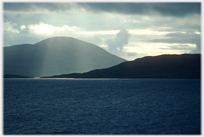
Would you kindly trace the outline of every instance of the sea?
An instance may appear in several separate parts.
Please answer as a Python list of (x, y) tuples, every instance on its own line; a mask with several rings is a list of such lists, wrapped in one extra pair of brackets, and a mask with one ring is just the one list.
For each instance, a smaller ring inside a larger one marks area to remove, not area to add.
[(6, 135), (201, 135), (201, 79), (3, 79), (3, 134)]

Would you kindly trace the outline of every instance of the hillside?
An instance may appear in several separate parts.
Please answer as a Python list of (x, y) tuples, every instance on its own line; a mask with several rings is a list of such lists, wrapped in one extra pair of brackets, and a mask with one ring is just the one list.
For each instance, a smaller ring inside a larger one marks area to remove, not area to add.
[(86, 72), (91, 70), (111, 67), (127, 60), (125, 60), (109, 53), (103, 49), (97, 46), (74, 38), (66, 37), (54, 37), (52, 38), (46, 39), (42, 41), (35, 44), (28, 44), (16, 45), (8, 47), (4, 47), (4, 75), (8, 74), (28, 76), (29, 77), (38, 77), (58, 75), (62, 74), (75, 73), (79, 73)]
[(151, 56), (140, 58), (133, 61), (130, 61), (124, 62), (118, 65), (105, 69), (100, 69), (91, 71), (86, 73), (81, 73), (83, 74), (77, 73), (69, 74), (65, 75), (53, 76), (53, 78), (200, 78), (201, 76), (201, 55), (199, 54), (183, 54), (181, 55), (169, 55)]

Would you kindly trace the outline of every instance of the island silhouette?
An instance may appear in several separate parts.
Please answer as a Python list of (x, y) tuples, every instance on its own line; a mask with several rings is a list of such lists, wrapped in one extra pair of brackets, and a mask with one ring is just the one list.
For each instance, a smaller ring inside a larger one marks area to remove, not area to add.
[(126, 61), (126, 60), (116, 56), (93, 44), (69, 37), (52, 37), (39, 42), (33, 45), (29, 44), (16, 45), (8, 47), (4, 47), (4, 78), (29, 78), (33, 77), (50, 78), (186, 78), (190, 78), (201, 79), (201, 54), (162, 55), (156, 56), (148, 56), (141, 58), (136, 59), (132, 61)]
[(4, 47), (4, 75), (12, 74), (13, 75), (20, 75), (30, 77), (37, 77), (50, 76), (62, 74), (75, 73), (80, 73), (85, 72), (96, 69), (107, 68), (116, 65), (125, 61), (126, 60), (116, 56), (97, 46), (93, 44), (73, 38), (69, 37), (52, 37), (39, 42), (35, 44), (25, 44), (17, 45), (6, 47)]

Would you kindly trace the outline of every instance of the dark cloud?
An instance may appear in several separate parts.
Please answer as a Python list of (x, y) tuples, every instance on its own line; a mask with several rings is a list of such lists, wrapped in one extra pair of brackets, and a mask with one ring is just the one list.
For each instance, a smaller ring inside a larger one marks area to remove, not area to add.
[(177, 17), (184, 16), (190, 14), (200, 14), (201, 12), (201, 5), (198, 1), (197, 3), (4, 3), (4, 11), (19, 11), (24, 12), (29, 11), (44, 10), (44, 9), (52, 12), (55, 11), (68, 11), (72, 9), (84, 9), (95, 13), (100, 12), (104, 12), (126, 14), (146, 14), (157, 13), (166, 16), (179, 16)]
[(200, 14), (201, 10), (201, 4), (199, 3), (78, 3), (78, 5), (79, 5), (87, 10), (95, 12), (112, 12), (126, 14), (149, 14), (153, 12), (159, 13), (159, 14), (167, 16), (184, 16), (190, 14)]
[(121, 52), (123, 48), (127, 43), (128, 45), (128, 41), (130, 37), (130, 35), (127, 30), (123, 29), (121, 29), (120, 32), (117, 33), (115, 39), (109, 39), (107, 40), (108, 50), (113, 53), (120, 52)]
[(73, 4), (71, 3), (27, 3), (21, 2), (17, 3), (13, 2), (5, 2), (3, 5), (4, 11), (22, 12), (34, 12), (38, 11), (47, 10), (53, 12), (60, 11), (64, 11), (69, 10), (73, 8)]
[(84, 8), (89, 11), (96, 12), (114, 12), (126, 14), (143, 14), (147, 12), (148, 12), (149, 8), (148, 4), (142, 3), (78, 3), (78, 5)]
[(201, 12), (201, 4), (199, 3), (153, 3), (151, 7), (153, 8), (151, 9), (165, 16), (184, 16), (190, 14), (200, 14)]

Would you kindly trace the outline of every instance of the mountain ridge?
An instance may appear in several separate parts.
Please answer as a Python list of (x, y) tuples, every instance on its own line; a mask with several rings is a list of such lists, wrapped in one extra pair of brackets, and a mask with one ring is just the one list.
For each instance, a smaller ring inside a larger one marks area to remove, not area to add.
[(105, 50), (93, 44), (80, 40), (70, 37), (53, 37), (41, 41), (34, 44), (27, 44), (15, 45), (7, 47), (4, 47), (4, 75), (8, 74), (21, 75), (31, 77), (38, 77), (58, 75), (68, 73), (79, 73), (86, 72), (91, 70), (110, 67), (120, 63), (126, 61), (126, 60), (116, 56), (116, 55), (111, 54)]
[(51, 77), (52, 78), (201, 78), (201, 72), (200, 74), (201, 64), (201, 54), (188, 54), (174, 55), (170, 55), (164, 54), (166, 55), (152, 56), (148, 56), (141, 58), (136, 59), (132, 61), (127, 61), (106, 69), (100, 69), (94, 70), (84, 73), (76, 73), (60, 75)]

